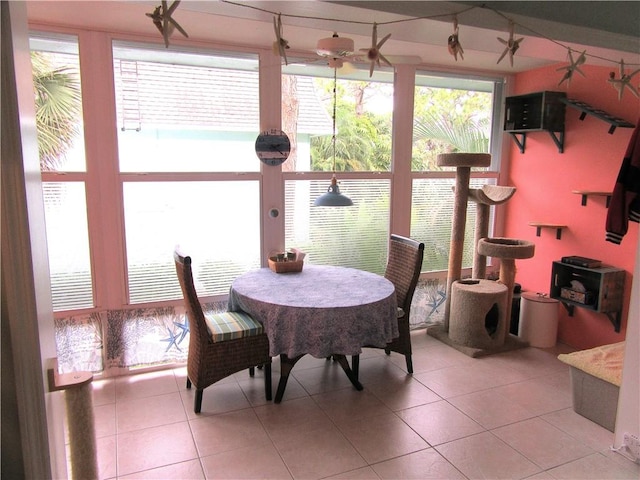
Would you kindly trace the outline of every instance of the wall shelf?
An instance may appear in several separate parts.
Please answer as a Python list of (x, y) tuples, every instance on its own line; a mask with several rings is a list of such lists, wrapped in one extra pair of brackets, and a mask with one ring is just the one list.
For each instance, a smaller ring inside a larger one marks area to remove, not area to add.
[(526, 150), (526, 136), (532, 132), (548, 132), (559, 152), (563, 154), (564, 143), (565, 115), (566, 105), (561, 100), (567, 97), (564, 92), (543, 91), (529, 94), (514, 96), (506, 98), (504, 126), (504, 131), (510, 134), (522, 154)]
[(538, 222), (529, 222), (529, 225), (536, 227), (536, 236), (540, 237), (542, 228), (556, 229), (556, 239), (560, 240), (561, 238), (562, 230), (569, 227), (567, 225)]
[[(561, 262), (555, 260), (552, 265), (552, 271), (550, 291), (550, 297), (559, 300), (567, 309), (569, 316), (573, 316), (574, 308), (578, 307), (604, 314), (609, 318), (616, 332), (620, 332), (625, 276), (625, 270), (605, 265), (597, 268), (587, 268)], [(578, 292), (571, 289), (572, 281), (579, 281), (585, 288), (586, 292)]]
[(606, 197), (606, 206), (608, 209), (611, 200), (612, 192), (610, 191), (602, 191), (580, 190), (574, 190), (571, 192), (582, 196), (581, 206), (587, 206), (587, 200), (588, 196), (602, 196)]
[(579, 118), (582, 122), (587, 114), (591, 115), (611, 125), (610, 126), (608, 133), (612, 135), (617, 127), (626, 128), (633, 128), (636, 126), (623, 119), (618, 118), (602, 110), (597, 109), (586, 103), (573, 99), (563, 98), (559, 100), (567, 105), (580, 111), (581, 113)]

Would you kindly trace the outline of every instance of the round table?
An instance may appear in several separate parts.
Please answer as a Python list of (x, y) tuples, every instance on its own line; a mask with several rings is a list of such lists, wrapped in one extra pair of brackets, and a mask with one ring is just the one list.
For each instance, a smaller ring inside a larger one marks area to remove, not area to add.
[(276, 273), (267, 268), (251, 271), (238, 277), (231, 286), (228, 307), (230, 311), (242, 310), (263, 324), (268, 337), (272, 356), (280, 355), (282, 367), (276, 402), (280, 402), (291, 368), (306, 353), (318, 358), (332, 357), (339, 362), (356, 388), (363, 389), (347, 362), (346, 355), (360, 355), (363, 346), (383, 347), (398, 335), (396, 294), (393, 284), (382, 276), (357, 269), (333, 266), (305, 265), (301, 272)]

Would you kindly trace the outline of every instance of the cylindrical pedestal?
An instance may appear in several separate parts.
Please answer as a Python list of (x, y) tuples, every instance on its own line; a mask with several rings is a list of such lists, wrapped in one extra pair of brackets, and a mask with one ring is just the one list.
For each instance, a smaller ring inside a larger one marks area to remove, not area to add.
[(452, 293), (449, 332), (449, 339), (456, 344), (479, 349), (491, 349), (504, 344), (507, 320), (506, 313), (506, 306), (508, 289), (505, 285), (489, 280), (475, 279), (455, 281), (452, 285)]
[(518, 335), (523, 340), (529, 342), (530, 346), (541, 348), (549, 348), (555, 346), (557, 339), (558, 317), (558, 311), (559, 301), (540, 294), (526, 292), (521, 294), (521, 300), (519, 324)]
[(64, 374), (57, 374), (57, 359), (53, 359), (53, 365), (48, 370), (48, 376), (50, 391), (64, 390), (69, 436), (72, 478), (85, 480), (98, 478), (97, 456), (91, 382), (94, 375), (90, 372), (76, 372)]

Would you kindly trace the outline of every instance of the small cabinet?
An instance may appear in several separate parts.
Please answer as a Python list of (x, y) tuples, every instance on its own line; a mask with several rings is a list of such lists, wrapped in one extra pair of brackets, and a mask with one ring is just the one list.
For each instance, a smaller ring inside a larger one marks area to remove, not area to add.
[[(554, 261), (552, 265), (552, 271), (550, 293), (550, 297), (559, 300), (567, 308), (569, 315), (573, 315), (574, 307), (579, 307), (606, 314), (613, 324), (616, 332), (620, 332), (625, 276), (625, 270), (618, 268), (604, 265), (596, 268), (590, 268)], [(572, 281), (576, 281), (584, 286), (585, 292), (572, 288)]]
[(564, 92), (545, 91), (515, 96), (506, 98), (504, 126), (504, 131), (511, 135), (522, 153), (524, 153), (527, 133), (541, 131), (548, 132), (561, 153), (563, 152), (566, 104), (562, 101), (567, 97)]

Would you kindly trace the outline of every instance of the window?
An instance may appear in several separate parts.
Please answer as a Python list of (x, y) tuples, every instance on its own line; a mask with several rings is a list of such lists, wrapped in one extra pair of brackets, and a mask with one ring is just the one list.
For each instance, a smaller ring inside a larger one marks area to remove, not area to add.
[[(369, 79), (367, 70), (352, 71), (347, 78), (336, 78), (334, 119), (334, 71), (326, 66), (311, 68), (315, 75), (311, 76), (307, 67), (304, 75), (296, 73), (296, 65), (283, 68), (283, 127), (290, 137), (295, 138), (297, 146), (293, 160), (284, 164), (286, 171), (303, 172), (337, 172), (340, 191), (354, 201), (354, 206), (337, 208), (313, 206), (314, 200), (327, 191), (331, 177), (324, 176), (309, 181), (302, 176), (288, 175), (285, 181), (285, 243), (288, 248), (297, 247), (306, 252), (309, 263), (330, 264), (359, 268), (378, 273), (384, 272), (390, 222), (392, 115), (394, 85), (390, 72), (377, 72), (373, 79)], [(333, 146), (333, 133), (335, 127), (335, 154)]]
[(242, 272), (260, 266), (260, 202), (259, 163), (253, 146), (259, 127), (257, 58), (210, 52), (167, 50), (114, 41), (114, 72), (118, 121), (118, 148), (123, 194), (128, 297), (130, 303), (135, 304), (178, 299), (181, 295), (171, 252), (179, 244), (185, 253), (193, 256), (196, 287), (202, 296), (225, 295), (233, 279)]
[(73, 310), (94, 307), (93, 279), (90, 257), (87, 211), (86, 186), (87, 182), (83, 135), (80, 74), (77, 39), (71, 36), (55, 35), (44, 36), (32, 34), (30, 44), (36, 103), (36, 122), (42, 178), (53, 307), (54, 311)]
[[(437, 166), (437, 155), (441, 153), (463, 152), (476, 153), (489, 153), (493, 145), (497, 145), (497, 132), (493, 130), (496, 95), (499, 85), (498, 80), (468, 78), (446, 77), (439, 75), (421, 73), (416, 76), (414, 103), (414, 121), (412, 159), (413, 183), (412, 192), (411, 236), (425, 243), (425, 252), (422, 271), (446, 270), (448, 266), (452, 219), (454, 203), (455, 168)], [(476, 206), (473, 202), (468, 202), (462, 268), (471, 268), (473, 261), (473, 241)], [(496, 184), (498, 162), (494, 159), (489, 168), (472, 168), (471, 188), (479, 188), (485, 183)]]

